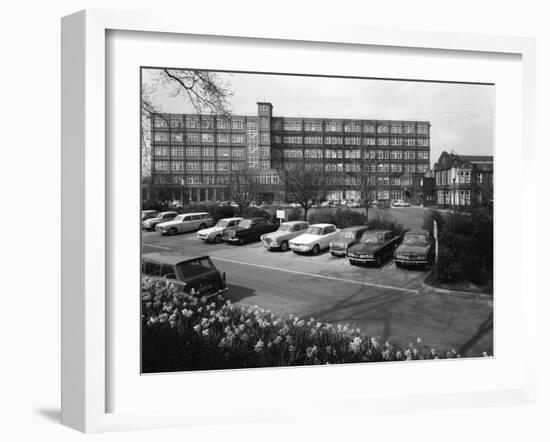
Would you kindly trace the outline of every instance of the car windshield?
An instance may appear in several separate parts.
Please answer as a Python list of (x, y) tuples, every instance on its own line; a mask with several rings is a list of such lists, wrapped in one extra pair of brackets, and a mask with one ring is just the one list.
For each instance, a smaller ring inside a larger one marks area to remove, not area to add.
[(172, 219), (175, 221), (179, 221), (183, 220), (184, 215), (183, 217), (183, 215), (179, 215), (174, 218)]
[(227, 227), (229, 223), (227, 220), (220, 220), (216, 223), (215, 227)]
[(252, 224), (252, 220), (243, 220), (239, 222), (238, 226), (241, 227), (246, 228), (250, 228)]
[(180, 270), (182, 274), (185, 279), (192, 278), (215, 270), (215, 268), (211, 262), (208, 258), (203, 258), (190, 261), (177, 264), (177, 266)]
[(288, 224), (281, 224), (278, 229), (280, 231), (291, 231), (292, 226)]
[(354, 239), (355, 237), (355, 232), (351, 231), (342, 231), (340, 232), (339, 232), (337, 237), (339, 240), (348, 239)]
[(321, 235), (322, 231), (322, 229), (321, 227), (309, 226), (305, 233), (306, 233), (314, 235)]
[(378, 244), (382, 242), (383, 240), (383, 233), (365, 233), (361, 239), (361, 242), (367, 244)]
[(408, 245), (424, 246), (428, 243), (426, 235), (421, 235), (412, 234), (404, 236), (403, 244)]

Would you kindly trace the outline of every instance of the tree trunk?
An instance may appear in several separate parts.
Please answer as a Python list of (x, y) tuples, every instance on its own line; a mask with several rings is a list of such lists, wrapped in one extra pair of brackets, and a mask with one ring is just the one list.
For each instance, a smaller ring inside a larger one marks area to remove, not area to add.
[(368, 219), (369, 207), (368, 202), (365, 206), (365, 211), (366, 223), (368, 226)]
[(307, 216), (309, 208), (304, 206), (303, 208), (304, 210), (304, 221), (307, 221)]

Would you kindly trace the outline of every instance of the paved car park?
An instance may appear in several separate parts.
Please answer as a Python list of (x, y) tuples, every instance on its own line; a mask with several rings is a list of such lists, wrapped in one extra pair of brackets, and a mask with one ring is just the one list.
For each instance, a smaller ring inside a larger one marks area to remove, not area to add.
[(241, 246), (226, 244), (207, 244), (197, 238), (196, 233), (187, 233), (174, 236), (162, 236), (157, 232), (143, 232), (142, 234), (142, 252), (176, 251), (188, 256), (209, 255), (219, 270), (226, 273), (228, 288), (227, 296), (233, 303), (259, 306), (280, 315), (295, 314), (305, 318), (313, 317), (319, 321), (354, 325), (370, 336), (377, 336), (404, 345), (421, 336), (425, 344), (442, 349), (454, 349), (464, 355), (479, 355), (484, 351), (493, 352), (492, 303), (467, 297), (433, 293), (423, 290), (422, 283), (428, 271), (396, 268), (394, 261), (387, 261), (381, 268), (357, 266), (351, 266), (347, 259), (335, 257), (326, 251), (316, 256), (296, 254), (292, 252), (268, 251), (258, 241)]

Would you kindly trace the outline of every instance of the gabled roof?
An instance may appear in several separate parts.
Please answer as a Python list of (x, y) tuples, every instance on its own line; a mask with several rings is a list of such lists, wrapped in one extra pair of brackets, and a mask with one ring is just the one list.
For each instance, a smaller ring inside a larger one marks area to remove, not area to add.
[(473, 165), (478, 169), (484, 171), (493, 171), (493, 156), (479, 155), (461, 155), (444, 151), (437, 162), (434, 166), (434, 170), (439, 170), (448, 169), (452, 167), (463, 167)]

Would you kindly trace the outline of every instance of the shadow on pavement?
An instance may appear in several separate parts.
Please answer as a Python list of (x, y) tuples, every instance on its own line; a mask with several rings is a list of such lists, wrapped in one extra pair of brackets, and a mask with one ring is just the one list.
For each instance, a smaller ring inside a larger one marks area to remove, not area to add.
[(476, 333), (464, 344), (459, 348), (458, 353), (462, 355), (466, 355), (469, 350), (480, 340), (489, 332), (493, 331), (493, 313), (492, 311), (485, 320), (480, 326)]
[(243, 299), (250, 297), (256, 296), (256, 291), (246, 287), (238, 285), (232, 284), (227, 284), (228, 289), (224, 297), (232, 302), (233, 304), (238, 302)]

